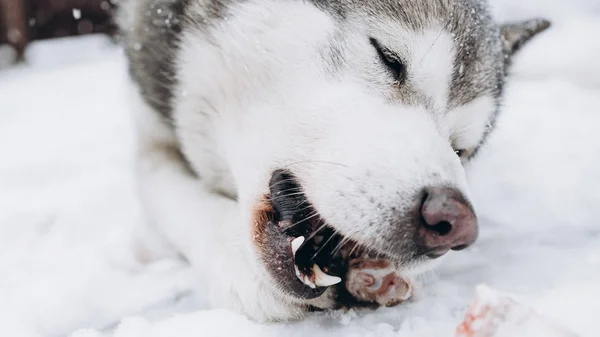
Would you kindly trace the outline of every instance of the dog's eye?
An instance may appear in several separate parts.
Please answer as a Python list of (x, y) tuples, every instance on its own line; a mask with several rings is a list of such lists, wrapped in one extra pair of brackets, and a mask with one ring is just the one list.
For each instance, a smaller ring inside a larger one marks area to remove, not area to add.
[(455, 149), (454, 151), (458, 157), (463, 158), (464, 154), (465, 156), (466, 151), (464, 150), (458, 149), (460, 150)]
[(406, 67), (399, 56), (395, 53), (384, 47), (380, 45), (378, 41), (374, 38), (370, 38), (370, 43), (375, 49), (379, 57), (381, 62), (389, 69), (394, 79), (394, 84), (397, 85), (404, 83), (406, 76)]

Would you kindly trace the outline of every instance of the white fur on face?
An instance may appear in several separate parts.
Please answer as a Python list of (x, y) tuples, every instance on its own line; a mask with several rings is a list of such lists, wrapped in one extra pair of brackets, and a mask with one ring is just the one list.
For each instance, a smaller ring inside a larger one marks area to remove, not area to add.
[(434, 29), (429, 29), (417, 35), (409, 46), (412, 56), (412, 62), (409, 71), (418, 90), (425, 93), (426, 97), (430, 97), (434, 103), (433, 107), (436, 112), (444, 109), (446, 105), (452, 76), (452, 72), (455, 54), (454, 45), (450, 34), (444, 31), (442, 27)]
[(416, 91), (422, 94), (433, 103), (433, 111), (442, 113), (446, 105), (452, 77), (454, 58), (456, 52), (451, 34), (444, 30), (444, 27), (436, 24), (419, 32), (407, 28), (399, 22), (383, 21), (370, 24), (369, 34), (376, 38), (385, 46), (400, 55), (406, 66), (410, 84), (415, 87)]
[[(414, 205), (414, 196), (425, 187), (444, 184), (455, 187), (467, 194), (464, 171), (451, 146), (470, 146), (477, 143), (490, 115), (478, 110), (492, 111), (492, 99), (482, 98), (446, 113), (455, 50), (451, 36), (440, 27), (433, 26), (421, 32), (410, 31), (396, 22), (370, 26), (366, 23), (340, 29), (331, 17), (312, 6), (301, 2), (257, 1), (239, 3), (230, 9), (230, 16), (206, 30), (189, 28), (183, 32), (180, 51), (176, 59), (178, 86), (175, 92), (174, 119), (179, 143), (191, 165), (209, 188), (237, 196), (238, 221), (220, 222), (216, 233), (208, 228), (214, 223), (200, 224), (206, 215), (191, 216), (183, 225), (198, 226), (208, 239), (219, 235), (218, 244), (237, 243), (234, 250), (207, 245), (181, 231), (172, 235), (179, 246), (194, 247), (193, 254), (215, 274), (220, 267), (205, 258), (215, 254), (201, 247), (209, 247), (246, 263), (245, 272), (253, 275), (266, 294), (270, 291), (267, 273), (257, 258), (242, 257), (243, 252), (254, 252), (251, 235), (252, 212), (257, 201), (269, 192), (268, 183), (273, 169), (288, 169), (298, 177), (308, 198), (325, 219), (340, 232), (365, 244), (380, 247), (388, 245), (390, 228)], [(408, 69), (409, 85), (427, 100), (427, 105), (389, 100), (392, 80), (369, 42), (369, 37), (374, 37), (403, 57)], [(236, 306), (248, 306), (242, 311), (263, 309), (253, 307), (252, 286), (240, 285), (242, 295), (232, 294), (230, 289), (222, 290), (219, 301), (234, 301)], [(341, 37), (336, 43), (345, 59), (335, 70), (325, 56), (334, 36)], [(221, 276), (207, 281), (218, 289)], [(288, 316), (299, 316), (297, 308), (290, 306)], [(265, 294), (264, 307), (274, 301)], [(279, 315), (285, 316), (284, 309), (278, 307)], [(190, 213), (197, 211), (190, 201)], [(197, 12), (203, 13), (199, 2)], [(246, 275), (234, 275), (242, 280)]]
[(266, 2), (257, 7), (253, 2), (232, 7), (230, 17), (211, 31), (211, 37), (191, 30), (184, 34), (179, 61), (180, 91), (176, 100), (175, 118), (183, 148), (195, 169), (211, 182), (234, 181), (224, 188), (234, 190), (249, 223), (253, 204), (268, 191), (268, 180), (273, 169), (287, 168), (297, 175), (309, 199), (325, 219), (341, 232), (369, 244), (379, 245), (395, 213), (400, 217), (413, 206), (413, 198), (422, 188), (442, 184), (454, 186), (466, 192), (464, 173), (451, 145), (451, 137), (464, 119), (456, 115), (451, 126), (444, 117), (451, 78), (454, 52), (451, 36), (440, 27), (433, 26), (421, 32), (414, 32), (393, 23), (367, 29), (389, 48), (405, 58), (411, 85), (431, 103), (429, 107), (389, 101), (375, 91), (390, 91), (390, 87), (380, 84), (392, 82), (369, 42), (367, 33), (359, 27), (347, 30), (346, 64), (336, 76), (328, 76), (331, 70), (322, 52), (336, 32), (337, 26), (329, 16), (309, 5), (295, 2)]
[[(211, 38), (200, 32), (189, 31), (184, 34), (179, 60), (182, 70), (178, 75), (181, 89), (177, 94), (175, 115), (183, 147), (195, 168), (205, 176), (212, 177), (217, 171), (233, 172), (232, 180), (241, 199), (256, 199), (263, 193), (269, 178), (268, 171), (274, 168), (285, 156), (282, 152), (294, 153), (293, 147), (302, 147), (303, 139), (291, 139), (299, 130), (303, 121), (312, 117), (298, 115), (295, 106), (315, 97), (314, 84), (319, 85), (320, 74), (313, 63), (318, 60), (321, 44), (325, 43), (334, 26), (330, 17), (310, 6), (295, 2), (266, 2), (261, 5), (241, 4), (231, 9), (231, 17), (213, 30)], [(219, 155), (218, 162), (205, 157)], [(207, 39), (218, 41), (217, 47)]]
[(445, 117), (445, 122), (451, 132), (451, 139), (455, 149), (471, 151), (479, 145), (487, 129), (495, 109), (495, 105), (494, 98), (487, 95), (478, 98), (464, 105), (449, 111)]

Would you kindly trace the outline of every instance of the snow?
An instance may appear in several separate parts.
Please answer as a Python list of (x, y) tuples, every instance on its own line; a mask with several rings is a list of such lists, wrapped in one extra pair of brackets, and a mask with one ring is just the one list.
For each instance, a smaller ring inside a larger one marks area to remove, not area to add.
[(597, 316), (600, 306), (600, 138), (600, 44), (600, 1), (494, 0), (496, 14), (504, 20), (546, 15), (554, 21), (554, 27), (518, 54), (508, 86), (506, 106), (489, 143), (469, 167), (472, 190), (481, 225), (481, 236), (475, 248), (450, 255), (437, 271), (426, 275), (414, 301), (398, 307), (371, 312), (354, 311), (315, 314), (302, 322), (260, 325), (232, 312), (207, 308), (194, 282), (194, 273), (180, 261), (161, 261), (146, 267), (134, 264), (127, 248), (129, 229), (141, 218), (133, 188), (132, 159), (132, 123), (125, 108), (126, 65), (121, 51), (102, 36), (48, 41), (34, 44), (28, 52), (29, 64), (11, 68), (0, 67), (0, 335), (13, 336), (133, 337), (138, 336), (278, 336), (283, 335), (452, 337), (480, 283), (513, 295), (556, 323), (567, 327), (584, 336), (597, 336), (600, 326)]

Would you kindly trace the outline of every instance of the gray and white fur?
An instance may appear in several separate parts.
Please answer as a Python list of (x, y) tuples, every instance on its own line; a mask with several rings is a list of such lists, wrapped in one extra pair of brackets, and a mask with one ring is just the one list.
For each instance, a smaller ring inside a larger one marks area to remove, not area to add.
[(150, 259), (173, 253), (183, 254), (201, 273), (200, 279), (215, 306), (233, 309), (257, 320), (284, 320), (302, 317), (310, 307), (335, 308), (335, 298), (326, 293), (319, 298), (305, 299), (293, 295), (277, 280), (256, 241), (256, 207), (270, 193), (269, 182), (275, 170), (284, 169), (292, 173), (318, 214), (340, 234), (394, 259), (401, 273), (413, 274), (429, 261), (418, 256), (411, 223), (417, 195), (425, 188), (442, 186), (453, 189), (468, 203), (469, 195), (463, 164), (476, 153), (488, 135), (501, 108), (503, 90), (512, 55), (550, 23), (540, 19), (502, 25), (495, 22), (485, 1), (469, 0), (123, 0), (118, 18), (134, 84), (131, 96), (138, 127), (138, 163), (139, 189), (147, 220), (139, 232), (136, 248), (141, 258)]

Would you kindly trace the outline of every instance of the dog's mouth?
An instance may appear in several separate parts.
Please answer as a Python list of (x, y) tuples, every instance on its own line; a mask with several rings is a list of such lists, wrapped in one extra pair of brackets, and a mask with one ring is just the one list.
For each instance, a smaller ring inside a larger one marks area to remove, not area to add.
[(396, 304), (409, 298), (412, 293), (410, 282), (396, 274), (392, 260), (382, 253), (364, 246), (348, 237), (341, 235), (320, 216), (315, 208), (307, 199), (296, 179), (288, 171), (275, 171), (270, 183), (270, 193), (261, 204), (255, 215), (255, 233), (254, 240), (259, 250), (265, 265), (282, 289), (299, 299), (311, 299), (321, 296), (329, 287), (334, 287), (337, 300), (347, 305), (355, 305), (361, 302), (388, 305)]

